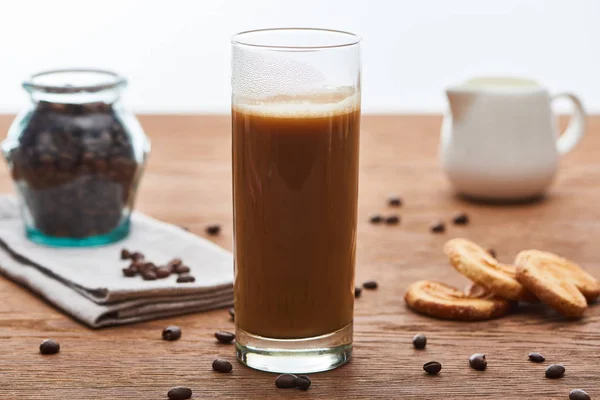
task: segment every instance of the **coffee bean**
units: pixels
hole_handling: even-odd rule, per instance
[[[206,233],[212,236],[218,235],[220,233],[221,229],[220,225],[210,225],[206,227]]]
[[[495,250],[490,248],[490,249],[487,250],[487,251],[493,258],[497,258],[497,254]]]
[[[573,389],[569,394],[569,400],[591,400],[591,398],[588,393],[580,389]]]
[[[177,326],[168,326],[162,330],[162,339],[165,340],[170,341],[174,341],[180,339],[182,335],[182,333],[181,329]]]
[[[385,222],[388,225],[395,225],[399,223],[400,221],[400,217],[396,215],[394,215],[386,217]]]
[[[457,225],[464,225],[468,224],[469,220],[469,218],[467,214],[463,212],[458,212],[460,213],[456,213],[453,217],[453,223]]]
[[[553,364],[548,367],[547,368],[545,372],[545,376],[550,379],[555,379],[562,378],[565,372],[565,368],[563,365],[559,364]]]
[[[469,359],[469,363],[471,367],[472,368],[476,370],[482,371],[486,369],[487,367],[487,363],[486,356],[483,354],[477,353],[472,355]]]
[[[213,370],[218,372],[225,373],[232,371],[232,365],[229,361],[222,359],[215,359],[212,364],[212,366]]]
[[[120,256],[122,260],[125,260],[130,258],[131,257],[131,253],[126,249],[122,249],[121,251],[121,255]]]
[[[142,260],[138,261],[134,261],[130,264],[129,268],[135,271],[136,272],[140,272],[145,269],[144,268],[145,262]]]
[[[137,275],[137,271],[136,270],[131,268],[132,267],[127,267],[129,268],[123,268],[122,271],[125,277],[133,277]]]
[[[141,273],[143,280],[149,281],[152,281],[157,279],[157,273],[152,270],[145,270]]]
[[[195,277],[191,275],[187,274],[181,274],[177,279],[177,283],[191,283],[195,282]]]
[[[435,375],[439,373],[442,369],[442,365],[438,362],[434,361],[430,361],[426,363],[423,366],[424,371],[431,375]]]
[[[538,363],[544,362],[545,361],[545,357],[541,354],[537,352],[532,352],[528,354],[530,361]]]
[[[390,197],[388,200],[388,205],[394,207],[400,207],[403,203],[401,198],[399,197]]]
[[[380,215],[374,215],[370,217],[370,223],[374,224],[378,224],[382,222],[383,221],[383,217]]]
[[[156,266],[154,263],[150,262],[146,262],[144,263],[138,263],[138,265],[141,265],[137,268],[141,271],[140,272],[150,271],[154,272],[156,270]]]
[[[45,339],[41,344],[39,349],[41,354],[46,355],[50,355],[58,353],[60,349],[60,345],[59,344],[56,340],[52,339]]]
[[[145,259],[145,257],[142,253],[138,252],[134,252],[134,253],[130,255],[130,258],[134,261],[140,261]]]
[[[228,332],[223,331],[219,331],[215,333],[215,336],[218,341],[222,343],[231,343],[235,338],[235,334]]]
[[[180,258],[176,258],[172,260],[167,265],[173,270],[177,267],[181,265],[182,265],[182,261]]]
[[[178,274],[183,274],[188,273],[190,272],[190,268],[188,266],[182,265],[178,265],[180,266],[175,267],[174,272]]]
[[[235,311],[234,307],[232,307],[228,309],[228,312],[232,321],[236,320],[235,319]]]
[[[430,226],[430,231],[434,233],[441,233],[445,232],[445,224],[441,221],[434,221]]]
[[[354,292],[354,296],[355,298],[359,298],[360,297],[362,292],[362,288],[360,287],[355,287]]]
[[[414,348],[419,349],[423,349],[425,348],[427,343],[427,339],[425,335],[421,333],[417,334],[413,337],[413,344]]]
[[[378,288],[378,284],[376,281],[372,280],[371,281],[367,281],[363,283],[363,288],[371,290],[377,289]]]
[[[155,273],[158,279],[163,279],[169,276],[170,276],[171,272],[169,268],[167,267],[158,267],[160,268],[156,268]]]
[[[192,390],[189,388],[181,386],[180,386],[172,388],[168,391],[167,395],[169,399],[170,400],[186,400],[191,398],[192,396]]]
[[[296,378],[295,383],[297,388],[301,390],[308,390],[311,385],[311,381],[309,377],[305,375],[301,375]]]
[[[293,374],[281,374],[276,378],[275,383],[276,387],[279,388],[285,389],[290,388],[295,388],[296,386],[296,380],[297,376]]]

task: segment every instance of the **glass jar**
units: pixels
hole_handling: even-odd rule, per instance
[[[10,127],[7,138],[2,144],[2,151],[9,165],[16,186],[27,236],[36,243],[57,246],[87,246],[111,243],[125,237],[129,231],[131,212],[133,208],[137,189],[150,148],[149,141],[135,117],[123,108],[120,101],[121,94],[127,83],[123,77],[110,71],[82,69],[45,71],[33,76],[22,85],[31,97],[32,104],[18,116]]]

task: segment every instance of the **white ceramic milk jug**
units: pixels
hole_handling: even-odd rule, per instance
[[[551,183],[556,173],[559,156],[572,150],[585,133],[585,111],[580,100],[575,95],[566,93],[553,96],[543,87],[531,80],[512,78],[477,78],[447,89],[450,112],[444,118],[441,135],[441,159],[444,170],[458,193],[470,197],[488,200],[518,200],[541,196]],[[574,106],[574,114],[565,132],[559,136],[551,105],[552,101],[559,97],[570,99]]]

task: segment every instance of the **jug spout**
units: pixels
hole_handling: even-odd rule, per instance
[[[465,116],[474,100],[476,95],[475,91],[470,90],[463,88],[455,87],[451,87],[446,89],[446,93],[448,100],[451,114],[454,121],[459,121]]]

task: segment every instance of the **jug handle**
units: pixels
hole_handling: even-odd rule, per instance
[[[573,104],[574,112],[565,131],[560,135],[557,141],[557,146],[559,154],[563,155],[571,151],[579,142],[584,137],[586,126],[586,112],[580,99],[575,95],[571,93],[560,93],[552,96],[553,101],[560,98],[566,98]]]

